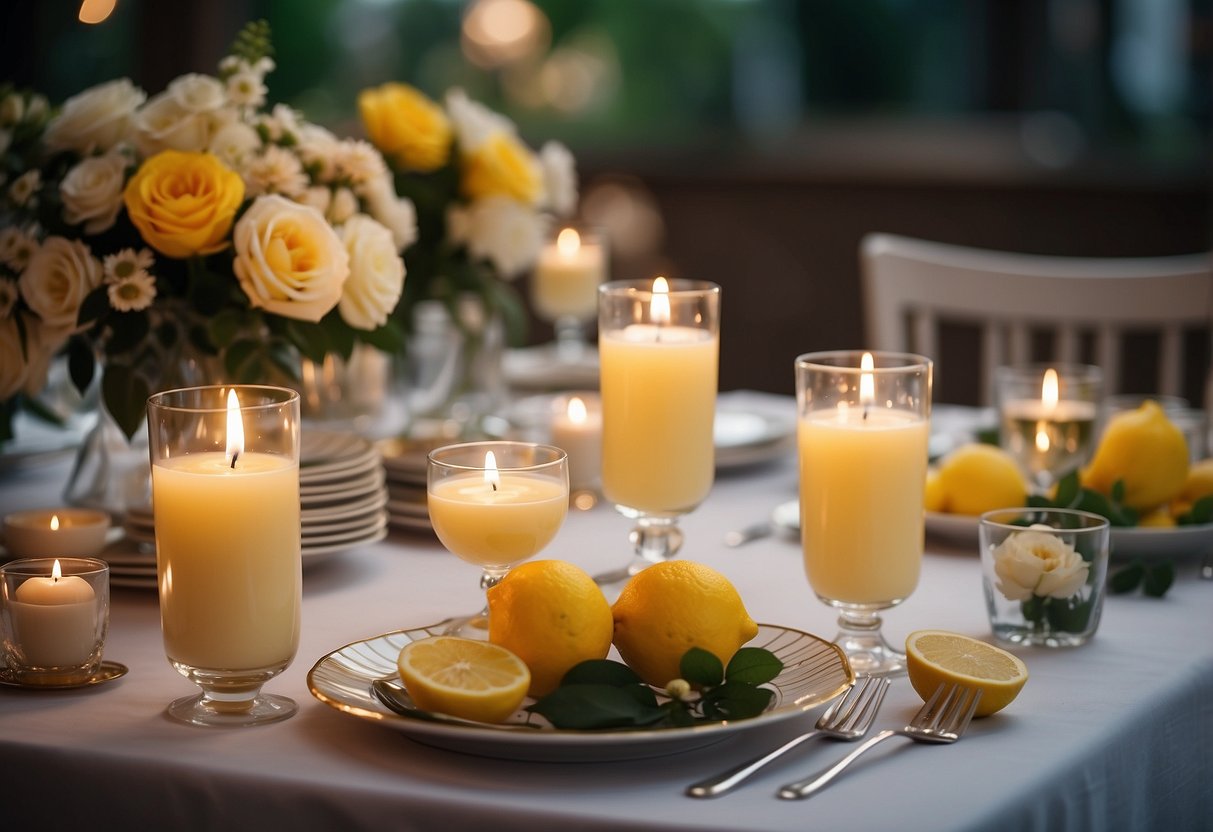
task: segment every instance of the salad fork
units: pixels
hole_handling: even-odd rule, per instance
[[[872,747],[893,736],[905,736],[917,742],[948,744],[957,741],[969,725],[981,696],[981,691],[966,686],[941,684],[905,728],[883,730],[869,739],[834,765],[811,777],[785,785],[776,794],[784,799],[801,799],[809,797],[827,785],[856,759]]]
[[[819,735],[845,740],[854,740],[863,736],[872,723],[890,684],[888,678],[867,676],[858,684],[854,685],[820,717],[814,730],[801,734],[770,752],[718,775],[698,782],[688,787],[685,792],[690,797],[709,798],[723,795],[790,750]]]

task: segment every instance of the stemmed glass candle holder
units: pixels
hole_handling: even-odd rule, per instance
[[[1042,492],[1086,461],[1093,447],[1103,388],[1102,370],[1090,365],[1038,365],[1025,367],[1000,367],[995,372],[995,385],[1001,424],[1001,445],[1016,459],[1034,487]]]
[[[593,229],[563,225],[557,228],[540,253],[531,281],[531,301],[537,316],[552,323],[555,331],[557,359],[566,362],[575,362],[581,359],[588,346],[586,332],[595,319],[598,301],[597,290],[607,274],[607,251],[604,239]]]
[[[261,685],[290,666],[299,644],[301,599],[301,532],[299,484],[300,400],[296,391],[268,386],[214,386],[171,390],[149,398],[148,415],[161,620],[166,653],[172,666],[202,689],[201,695],[179,699],[167,711],[177,719],[201,726],[249,725],[282,720],[294,714],[298,706],[289,698],[261,693]]]
[[[795,369],[799,419],[800,511],[805,568],[810,585],[820,600],[838,609],[840,631],[835,641],[843,649],[856,673],[883,675],[905,672],[905,656],[883,640],[878,612],[902,602],[917,586],[923,550],[924,526],[923,495],[927,465],[932,366],[929,359],[910,353],[813,352],[796,358]]]
[[[650,283],[626,281],[603,284],[599,297],[599,360],[603,428],[602,485],[605,498],[636,523],[630,537],[635,555],[627,569],[599,578],[605,583],[623,579],[658,561],[671,559],[681,547],[682,533],[677,524],[680,516],[695,509],[710,491],[714,476],[714,418],[718,376],[720,287],[713,283],[659,278]]]
[[[549,445],[512,441],[483,441],[444,446],[429,452],[427,470],[428,508],[434,531],[444,546],[459,558],[482,567],[481,588],[486,591],[506,576],[511,567],[539,553],[550,543],[562,525],[568,511],[569,489],[567,455],[562,449]],[[447,632],[471,638],[487,638],[488,626],[487,605],[479,614],[453,621]]]

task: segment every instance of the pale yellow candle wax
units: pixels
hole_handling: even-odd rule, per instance
[[[526,559],[541,551],[559,531],[568,511],[568,494],[562,483],[551,478],[523,472],[500,471],[496,483],[489,481],[482,472],[455,475],[432,483],[428,495],[428,509],[435,532],[445,547],[463,560],[489,567],[505,567]]]
[[[567,315],[580,319],[593,318],[597,307],[597,288],[604,278],[606,261],[605,250],[599,243],[581,238],[575,229],[567,228],[562,230],[557,240],[544,246],[537,261],[533,278],[532,298],[537,312],[548,320]]]
[[[40,667],[64,667],[81,665],[88,661],[97,643],[96,633],[97,615],[95,593],[87,581],[77,576],[60,576],[56,559],[54,576],[28,578],[17,587],[9,606],[15,639],[28,665]]]

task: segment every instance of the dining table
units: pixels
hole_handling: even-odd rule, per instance
[[[113,586],[105,659],[127,666],[126,675],[103,684],[63,691],[0,687],[0,829],[339,830],[835,830],[1196,830],[1213,828],[1213,582],[1199,579],[1200,551],[1175,557],[1176,581],[1162,599],[1138,592],[1108,595],[1095,637],[1081,648],[1006,647],[1026,663],[1030,679],[1004,711],[974,721],[960,740],[949,746],[887,741],[807,801],[777,799],[777,788],[836,762],[856,746],[823,738],[807,743],[726,796],[707,800],[686,797],[687,785],[767,751],[813,726],[825,703],[783,720],[756,718],[695,747],[639,739],[623,753],[544,759],[508,748],[437,745],[379,719],[333,708],[309,692],[309,670],[341,647],[391,632],[426,627],[482,606],[477,569],[447,552],[433,535],[395,530],[382,540],[305,564],[300,646],[291,666],[264,689],[296,700],[299,713],[282,722],[246,728],[198,728],[168,718],[165,706],[195,689],[164,657],[156,590]],[[677,557],[706,564],[732,580],[754,620],[833,639],[836,614],[809,589],[797,536],[780,527],[741,546],[726,545],[726,534],[762,521],[797,496],[796,446],[790,437],[775,452],[720,468],[707,500],[679,521],[686,539]],[[945,630],[992,642],[975,537],[927,535],[919,583],[907,600],[883,614],[885,636],[896,645],[917,629]],[[631,559],[630,521],[602,500],[587,510],[571,509],[557,537],[538,557],[567,560],[594,575],[623,566]],[[61,457],[0,468],[1,513],[60,504],[72,460]],[[923,703],[905,676],[894,677],[873,729],[905,726]],[[794,417],[794,399],[755,394],[751,400]],[[871,506],[871,522],[880,523],[880,505]]]

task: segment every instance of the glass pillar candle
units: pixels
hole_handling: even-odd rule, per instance
[[[1001,446],[1016,458],[1031,483],[1039,490],[1046,490],[1057,481],[1086,462],[1093,448],[1103,388],[1102,370],[1098,367],[1087,365],[1038,365],[1026,367],[1000,367],[995,372],[995,388],[1001,424]]]
[[[174,390],[152,396],[148,404],[159,594],[164,647],[171,665],[201,688],[203,694],[174,701],[168,713],[184,721],[204,726],[257,724],[288,718],[298,707],[291,699],[261,693],[261,685],[290,666],[299,643],[301,596],[301,531],[299,481],[299,395],[293,390],[262,386],[215,386]]]
[[[578,361],[587,346],[585,332],[596,316],[598,299],[597,290],[607,275],[607,251],[604,239],[595,231],[583,227],[559,226],[540,252],[531,281],[531,301],[538,317],[553,324],[556,337],[557,356],[563,360]]]
[[[651,283],[628,281],[608,283],[600,288],[599,305],[600,390],[603,426],[602,485],[604,497],[637,523],[631,535],[635,557],[626,570],[610,575],[621,580],[655,562],[672,558],[681,546],[682,534],[677,525],[678,517],[695,509],[710,491],[714,478],[714,426],[719,354],[720,286],[705,282],[658,278]]]
[[[836,639],[857,673],[888,674],[904,672],[905,655],[888,645],[881,635],[878,611],[899,604],[914,591],[918,580],[924,544],[923,500],[927,465],[932,376],[932,363],[921,355],[838,351],[805,354],[796,359],[801,532],[806,576],[819,599],[838,610],[840,631]]]

